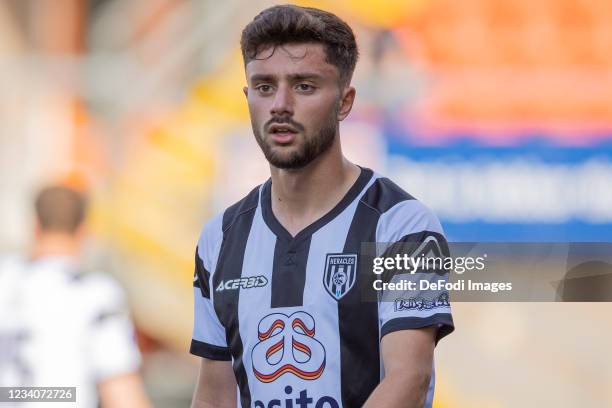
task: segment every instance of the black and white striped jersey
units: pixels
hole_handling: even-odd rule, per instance
[[[366,301],[363,293],[372,277],[371,269],[357,267],[362,242],[400,242],[408,237],[422,241],[431,236],[446,247],[441,226],[431,211],[388,179],[362,167],[360,176],[342,200],[328,213],[293,237],[276,219],[271,208],[271,179],[254,189],[244,198],[210,221],[203,229],[196,250],[196,272],[194,277],[195,317],[190,353],[210,359],[231,360],[238,384],[239,404],[243,407],[332,408],[361,406],[384,376],[379,340],[392,331],[437,326],[437,340],[452,332],[453,324],[449,302],[442,302],[431,307],[396,307],[393,302]],[[432,403],[435,378],[433,368],[426,407]]]

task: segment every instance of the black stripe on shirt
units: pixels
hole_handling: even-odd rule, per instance
[[[372,290],[371,280],[373,275],[364,256],[359,256],[358,275],[353,289],[338,301],[339,332],[340,336],[341,389],[342,407],[358,407],[363,405],[380,380],[379,332],[378,323],[378,303],[364,301],[363,292],[369,286]],[[361,202],[357,206],[345,243],[344,253],[360,253],[362,242],[374,242],[377,224],[380,214]]]
[[[233,367],[240,393],[241,405],[246,408],[251,406],[251,398],[246,370],[243,363],[243,345],[240,335],[239,327],[238,308],[240,289],[219,291],[215,290],[222,281],[240,278],[242,274],[244,256],[247,243],[259,197],[259,186],[253,190],[243,199],[227,209],[224,213],[222,223],[223,239],[215,272],[213,276],[214,307],[220,321],[226,330],[227,343],[230,348],[233,359]]]
[[[306,270],[311,240],[311,235],[297,242],[290,242],[281,238],[277,238],[275,247],[271,285],[271,308],[285,307],[303,306],[303,296],[306,278]]]
[[[414,258],[418,258],[422,256],[426,258],[445,258],[450,256],[450,252],[447,240],[440,232],[424,230],[405,235],[401,238],[390,245],[381,256],[384,258],[395,258],[396,255],[407,255]],[[380,280],[385,283],[390,282],[395,275],[403,273],[403,271],[398,269],[389,269],[379,276]],[[448,275],[449,271],[445,269],[430,269],[426,272],[435,273],[437,276],[430,275],[432,279],[436,279],[441,275]],[[429,240],[427,244],[417,252],[420,247],[428,238],[434,238]],[[412,275],[415,280],[418,275]]]
[[[380,350],[377,295],[372,286],[373,276],[372,271],[373,259],[362,254],[361,248],[362,242],[376,242],[376,229],[381,215],[400,202],[415,199],[387,178],[377,178],[360,199],[348,233],[344,248],[344,253],[360,253],[357,280],[353,289],[340,299],[338,306],[339,329],[341,342],[341,387],[342,405],[346,407],[357,407],[363,405],[380,381]]]
[[[381,338],[387,334],[396,331],[410,329],[417,329],[432,326],[437,326],[437,330],[435,342],[436,346],[440,339],[441,339],[454,331],[454,325],[451,313],[438,313],[431,316],[423,317],[409,316],[411,317],[401,317],[392,319],[386,322],[381,329]]]
[[[198,251],[198,247],[196,247],[195,258],[195,267],[194,276],[198,279],[194,279],[194,287],[198,287],[201,291],[204,298],[210,299],[210,287],[209,283],[210,273],[205,267],[202,260],[199,255]]]
[[[192,339],[190,347],[190,353],[195,355],[213,360],[226,361],[231,361],[231,355],[229,349],[230,348],[210,344],[193,339]]]
[[[408,200],[412,200],[416,199],[403,190],[389,179],[387,178],[378,178],[368,189],[368,190],[363,196],[360,201],[372,208],[380,214],[384,213],[399,203]]]

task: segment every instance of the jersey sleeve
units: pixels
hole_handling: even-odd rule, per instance
[[[123,290],[116,282],[109,277],[102,274],[92,275],[90,283],[97,294],[96,299],[102,300],[96,305],[90,324],[90,339],[89,343],[93,369],[95,378],[99,381],[119,375],[138,371],[141,361],[141,357],[135,339],[135,332],[129,313]]]
[[[227,344],[225,328],[220,321],[214,308],[211,286],[211,273],[222,237],[220,237],[221,227],[218,223],[218,217],[206,225],[196,246],[193,290],[194,298],[194,322],[190,353],[207,359],[227,361],[231,360],[230,350]]]
[[[435,326],[437,330],[435,339],[436,343],[454,330],[448,291],[434,288],[430,285],[422,286],[421,281],[436,283],[442,280],[447,282],[450,273],[433,263],[426,269],[421,267],[413,268],[412,274],[407,271],[388,271],[381,275],[382,282],[396,283],[401,281],[414,282],[412,290],[386,290],[379,294],[379,313],[380,337],[395,331]],[[382,247],[380,256],[384,258],[388,257],[407,256],[415,260],[429,258],[440,259],[439,266],[444,258],[450,256],[448,245],[441,226],[437,218],[430,210],[417,200],[406,200],[395,205],[381,216],[377,230],[377,241]]]

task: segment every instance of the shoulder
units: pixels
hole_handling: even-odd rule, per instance
[[[61,304],[65,314],[85,324],[89,327],[89,323],[96,322],[100,316],[106,316],[124,314],[127,310],[127,302],[125,290],[116,279],[108,273],[98,270],[81,270],[79,271],[56,271],[54,282],[48,284],[53,287],[54,296],[61,296],[61,301],[57,300],[56,304]]]
[[[224,232],[229,229],[242,217],[255,211],[259,203],[260,191],[265,184],[262,184],[252,189],[250,193],[240,200],[226,209],[222,215],[222,229]]]
[[[434,212],[423,203],[386,177],[378,176],[364,194],[360,201],[365,205],[378,213],[379,217],[377,229],[377,241],[382,242],[389,242],[397,240],[412,233],[418,233],[423,231],[443,234],[442,227]]]
[[[375,174],[375,178],[371,185],[367,188],[360,201],[381,215],[399,203],[406,201],[412,201],[416,199],[388,178]]]
[[[246,216],[256,210],[259,202],[259,194],[262,184],[253,189],[244,197],[240,200],[214,216],[203,226],[198,241],[198,251],[201,256],[206,253],[210,253],[222,240],[225,232],[232,228],[240,218]]]
[[[107,273],[99,271],[83,273],[75,278],[74,282],[79,286],[79,291],[85,296],[90,297],[93,299],[99,299],[101,303],[110,304],[123,304],[125,297],[125,293],[123,288],[116,279]]]

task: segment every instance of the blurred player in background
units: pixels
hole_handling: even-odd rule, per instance
[[[59,186],[52,186],[42,190],[35,200],[36,223],[33,243],[29,260],[15,256],[0,258],[0,386],[76,387],[76,402],[64,406],[89,407],[150,407],[139,373],[140,355],[135,342],[134,333],[122,290],[108,275],[101,273],[84,273],[79,263],[80,248],[85,235],[84,222],[86,207],[86,198],[75,190]],[[20,407],[30,405],[19,402]]]

